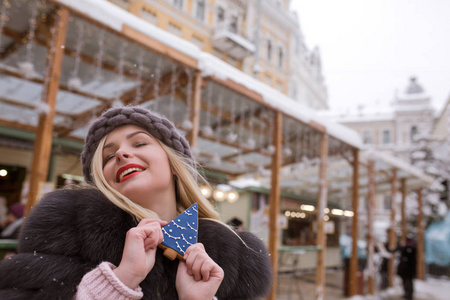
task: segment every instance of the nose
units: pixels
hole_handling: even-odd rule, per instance
[[[132,154],[125,150],[121,149],[117,151],[116,152],[115,154],[116,162],[119,162],[123,160],[130,159],[132,156]]]

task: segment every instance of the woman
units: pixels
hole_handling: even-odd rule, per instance
[[[249,232],[236,233],[218,221],[218,214],[211,205],[200,193],[196,179],[200,177],[195,168],[195,163],[188,144],[168,120],[142,108],[134,107],[109,109],[93,123],[89,131],[81,157],[85,179],[93,188],[55,191],[47,194],[33,210],[26,221],[20,237],[18,254],[0,264],[0,299],[142,299],[249,299],[265,296],[270,288],[271,271],[269,258],[261,241]],[[162,227],[195,202],[199,205],[198,243],[188,248],[183,261],[171,261],[163,256],[163,251],[156,246],[162,241]]]

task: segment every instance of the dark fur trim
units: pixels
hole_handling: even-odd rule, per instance
[[[137,224],[134,218],[111,203],[98,190],[88,189],[80,190],[60,190],[47,194],[33,210],[26,221],[20,237],[19,254],[0,263],[0,299],[71,299],[76,292],[76,288],[84,275],[103,261],[108,261],[116,265],[120,263],[126,232]],[[272,276],[269,257],[263,243],[251,233],[239,233],[246,245],[224,225],[211,221],[199,220],[199,242],[203,243],[207,252],[224,270],[225,276],[217,295],[219,299],[250,299],[266,295],[269,290]],[[170,261],[162,255],[162,251],[158,250],[155,266],[144,281],[140,285],[144,293],[144,299],[178,299],[175,284],[178,261]]]

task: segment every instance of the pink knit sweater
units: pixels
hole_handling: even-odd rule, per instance
[[[137,300],[142,298],[143,294],[140,287],[133,290],[128,287],[119,280],[112,270],[116,267],[112,264],[107,262],[103,262],[96,268],[84,276],[77,289],[77,293],[75,296],[75,300],[111,299],[124,300]]]

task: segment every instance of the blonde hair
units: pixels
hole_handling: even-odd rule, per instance
[[[198,172],[195,167],[191,165],[190,159],[179,153],[170,147],[164,144],[159,140],[154,138],[162,147],[167,155],[171,169],[176,178],[174,187],[177,191],[177,195],[176,199],[178,212],[181,213],[193,204],[197,202],[199,207],[198,217],[205,219],[219,220],[219,215],[210,202],[203,196],[197,183],[197,180],[203,183],[207,182]],[[132,215],[139,221],[145,218],[155,219],[159,219],[158,214],[135,203],[131,200],[111,187],[107,182],[103,174],[103,162],[102,151],[107,135],[100,140],[93,157],[91,164],[92,176],[94,184],[113,204]]]

